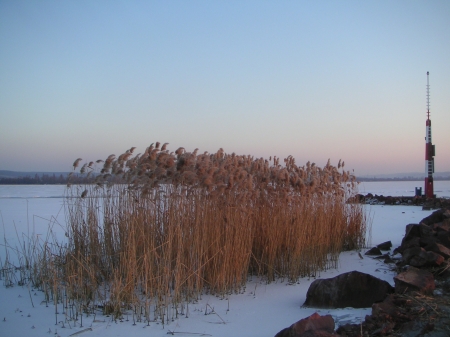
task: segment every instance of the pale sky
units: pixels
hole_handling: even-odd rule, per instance
[[[334,165],[342,158],[349,170],[354,169],[356,175],[425,171],[426,72],[430,71],[432,133],[436,150],[435,171],[450,171],[450,1],[333,1],[34,1],[0,0],[0,169],[22,171],[70,171],[74,160],[80,156],[85,161],[104,159],[111,154],[119,155],[134,145],[140,153],[153,142],[168,142],[170,151],[182,146],[189,150],[215,152],[222,147],[227,153],[248,154],[263,158],[295,156],[298,166],[310,161],[323,167],[329,158]]]

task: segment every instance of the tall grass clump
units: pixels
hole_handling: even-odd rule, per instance
[[[242,290],[249,275],[257,275],[269,282],[282,277],[294,283],[302,277],[314,275],[325,269],[335,267],[340,252],[349,249],[359,249],[365,244],[366,220],[361,205],[346,203],[347,198],[356,192],[355,176],[344,170],[340,161],[336,167],[328,163],[322,168],[311,162],[298,167],[291,155],[281,165],[278,157],[267,159],[226,153],[221,149],[215,154],[191,152],[179,147],[174,153],[157,143],[147,148],[143,154],[134,155],[134,147],[119,156],[110,155],[105,161],[90,162],[81,166],[80,173],[95,176],[95,184],[72,185],[67,188],[66,209],[68,242],[63,252],[58,253],[60,262],[57,276],[67,301],[72,302],[79,312],[88,311],[91,305],[100,303],[105,313],[119,317],[124,310],[132,310],[133,320],[168,322],[180,315],[188,315],[188,306],[205,292],[224,297]],[[82,164],[80,159],[74,162],[74,172]]]

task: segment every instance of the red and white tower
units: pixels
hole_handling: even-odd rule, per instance
[[[426,135],[425,139],[426,143],[425,154],[425,164],[426,162],[425,169],[425,196],[428,198],[433,198],[434,196],[433,181],[434,165],[435,147],[432,143],[431,131],[430,108],[430,103],[429,80],[429,72],[427,72],[427,110],[426,131]]]

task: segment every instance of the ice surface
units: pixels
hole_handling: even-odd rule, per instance
[[[173,334],[179,336],[213,336],[220,337],[239,336],[272,337],[279,331],[295,322],[316,312],[320,314],[331,314],[338,324],[358,323],[371,312],[371,308],[355,309],[351,308],[328,310],[319,310],[311,308],[302,308],[309,285],[315,278],[302,278],[298,284],[291,285],[282,280],[268,284],[256,278],[249,279],[244,294],[232,294],[226,300],[205,294],[199,302],[190,304],[188,318],[182,316],[167,325],[139,323],[133,327],[132,321],[112,321],[111,317],[95,316],[83,317],[83,327],[62,325],[64,318],[60,307],[59,313],[55,316],[55,307],[51,304],[47,307],[42,293],[26,287],[16,286],[7,289],[0,284],[0,336],[69,336],[81,332],[75,336],[164,336]],[[63,199],[65,186],[0,186],[0,209],[5,236],[11,242],[17,241],[16,229],[19,234],[38,233],[44,234],[49,223],[59,235],[64,236],[64,214]],[[422,211],[421,207],[411,206],[372,206],[366,205],[367,213],[371,221],[371,240],[374,245],[391,240],[394,248],[400,244],[406,224],[417,222],[429,215],[433,211]],[[357,270],[371,274],[392,284],[394,273],[382,262],[363,255],[362,260],[356,251],[341,253],[338,268],[323,272],[315,277],[322,278],[334,277],[344,272]],[[415,186],[419,186],[419,182],[391,182],[387,183],[363,183],[364,193],[396,195],[395,191],[405,191],[413,195]],[[435,188],[450,196],[450,182],[435,182]],[[4,249],[0,248],[0,258],[4,262]]]

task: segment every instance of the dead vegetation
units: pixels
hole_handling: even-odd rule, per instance
[[[86,176],[97,173],[94,184],[80,185],[68,185],[66,202],[67,244],[47,241],[34,251],[34,260],[30,261],[29,278],[33,285],[44,290],[48,300],[65,308],[66,321],[75,320],[84,312],[93,313],[100,308],[105,313],[120,318],[125,311],[132,312],[132,320],[169,322],[179,315],[189,315],[189,304],[199,299],[206,292],[225,298],[228,294],[243,291],[249,275],[257,275],[269,282],[281,277],[295,283],[301,277],[313,275],[324,269],[335,267],[341,250],[361,248],[365,244],[366,220],[361,204],[346,204],[346,199],[356,192],[355,177],[343,169],[343,163],[333,167],[329,162],[322,168],[308,162],[305,166],[297,166],[293,157],[289,156],[281,165],[278,157],[267,159],[225,153],[222,149],[213,154],[184,151],[183,147],[170,154],[166,144],[157,143],[148,147],[143,154],[133,155],[134,147],[119,156],[109,155],[106,160],[82,164],[79,157],[72,166]]]

